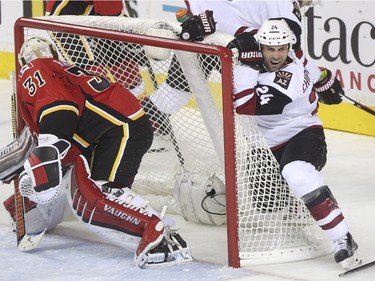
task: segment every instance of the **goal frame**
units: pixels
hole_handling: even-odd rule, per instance
[[[110,30],[101,28],[96,28],[41,19],[22,17],[16,20],[14,27],[15,67],[16,73],[19,73],[20,67],[17,57],[22,45],[24,41],[24,28],[30,28],[83,35],[84,36],[97,36],[100,30],[100,37],[104,39],[123,41],[162,48],[174,48],[172,49],[193,52],[199,52],[220,57],[222,64],[221,72],[223,116],[224,150],[224,159],[225,163],[224,168],[226,191],[226,204],[228,256],[228,266],[235,268],[240,268],[240,263],[238,239],[238,216],[236,186],[235,134],[233,98],[233,88],[232,51],[220,46],[211,45],[156,37]],[[25,124],[24,123],[20,111],[17,109],[17,131],[21,132]],[[17,99],[17,108],[19,108],[20,101]],[[19,85],[15,85],[17,90]]]

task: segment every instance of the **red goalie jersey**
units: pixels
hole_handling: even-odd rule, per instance
[[[65,1],[55,1],[47,1],[46,10],[46,15],[91,15],[114,16],[123,15],[123,1],[119,0],[115,0],[111,1],[108,0],[104,1],[81,1],[73,0]]]
[[[22,101],[21,109],[23,117],[32,130],[38,134],[48,132],[71,142],[81,150],[89,146],[105,131],[112,127],[127,123],[131,120],[135,120],[144,115],[137,99],[126,89],[119,84],[111,83],[108,79],[88,72],[76,66],[64,63],[52,58],[35,59],[21,69],[18,79],[18,99]],[[66,157],[71,161],[71,157]]]

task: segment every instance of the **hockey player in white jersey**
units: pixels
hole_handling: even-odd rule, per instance
[[[234,106],[238,114],[253,115],[268,144],[280,165],[280,170],[292,193],[297,197],[302,199],[313,217],[329,239],[334,242],[334,259],[346,269],[358,265],[361,261],[356,252],[358,246],[351,235],[347,224],[335,198],[325,183],[320,171],[325,165],[327,151],[324,132],[321,122],[317,115],[318,107],[318,95],[325,100],[339,99],[338,95],[344,93],[338,80],[334,78],[329,70],[324,69],[325,76],[314,85],[311,75],[305,68],[300,60],[296,59],[290,51],[292,40],[292,33],[284,20],[267,20],[258,31],[259,46],[252,46],[261,50],[265,62],[257,69],[244,65],[237,65],[234,70],[234,90],[235,99]]]
[[[242,63],[249,64],[258,64],[262,62],[262,58],[242,59],[241,55],[246,54],[247,51],[245,46],[249,36],[253,36],[265,20],[272,18],[283,18],[287,21],[293,32],[293,48],[296,52],[296,56],[303,62],[313,77],[313,81],[317,82],[320,76],[320,71],[318,67],[306,59],[301,49],[301,38],[303,27],[301,7],[307,7],[318,2],[310,0],[306,1],[288,0],[270,1],[266,0],[252,1],[185,1],[189,13],[191,18],[182,24],[182,30],[180,38],[184,39],[182,34],[190,32],[189,41],[201,41],[207,35],[216,31],[228,33],[236,37],[227,47],[239,49],[240,54],[239,58]],[[171,114],[176,112],[190,100],[192,95],[187,81],[180,83],[183,72],[177,60],[172,60],[166,81],[150,96],[150,100],[163,112]],[[209,18],[210,26],[210,32],[203,31],[202,24],[202,18]],[[176,79],[176,73],[180,76]],[[202,13],[205,17],[201,17]]]

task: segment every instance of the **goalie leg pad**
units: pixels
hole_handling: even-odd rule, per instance
[[[113,243],[133,252],[138,247],[140,252],[144,246],[138,245],[148,225],[154,224],[158,226],[156,235],[147,235],[148,243],[153,243],[152,239],[156,240],[155,244],[160,241],[158,232],[163,233],[164,225],[154,211],[150,208],[141,205],[144,203],[140,201],[134,205],[130,197],[122,194],[125,192],[104,194],[99,186],[91,179],[88,165],[85,159],[80,156],[75,161],[71,177],[71,184],[68,190],[68,200],[75,216],[93,231],[99,235]],[[142,245],[148,245],[142,241]]]
[[[136,251],[134,258],[134,263],[140,267],[143,268],[145,264],[149,262],[148,257],[149,252],[161,243],[165,234],[166,230],[163,223],[160,219],[151,221],[147,224],[141,240]]]
[[[25,208],[25,218],[26,230],[27,234],[37,234],[42,233],[45,229],[50,230],[54,229],[69,213],[69,208],[67,204],[66,195],[58,196],[58,200],[56,200],[50,204],[37,204],[27,198],[24,198]],[[16,214],[15,205],[15,201],[14,194],[7,199],[3,203],[5,208],[10,216],[10,222],[15,229]]]

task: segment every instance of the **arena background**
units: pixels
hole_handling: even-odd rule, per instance
[[[304,18],[305,24],[304,48],[307,54],[317,65],[326,67],[332,70],[342,83],[347,95],[359,102],[374,109],[375,105],[375,51],[375,25],[373,15],[375,8],[375,1],[323,0],[319,4],[307,11]],[[43,16],[45,2],[40,0],[26,1],[15,0],[9,1],[0,0],[0,79],[9,79],[9,73],[15,68],[14,63],[13,26],[16,19],[23,16],[28,17]],[[365,112],[348,103],[332,106],[320,105],[319,114],[326,128],[334,129],[367,135],[375,136],[375,116]],[[131,5],[138,17],[171,20],[175,20],[175,13],[178,8],[185,6],[183,1],[160,1],[156,0],[148,1],[132,0]]]

